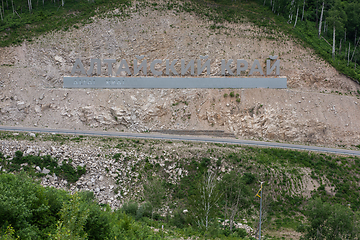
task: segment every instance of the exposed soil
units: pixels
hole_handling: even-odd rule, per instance
[[[146,131],[167,129],[178,130],[223,130],[240,138],[302,143],[315,145],[353,148],[360,143],[359,131],[360,127],[359,85],[341,74],[315,55],[311,50],[307,49],[280,33],[271,33],[247,23],[224,24],[222,29],[210,30],[212,23],[190,13],[142,9],[125,20],[118,18],[95,18],[92,23],[64,32],[53,32],[16,47],[0,48],[0,120],[3,125],[33,126],[54,128],[89,129],[129,131]],[[213,76],[220,76],[221,59],[245,59],[251,64],[257,58],[265,69],[265,60],[271,55],[278,55],[281,62],[281,75],[288,77],[288,89],[107,89],[62,89],[62,77],[70,75],[76,58],[82,59],[86,69],[89,69],[91,58],[107,59],[117,59],[117,67],[123,58],[132,63],[136,55],[144,55],[149,62],[155,59],[186,59],[198,59],[200,55],[208,55],[211,60],[211,72]],[[223,97],[232,91],[240,97]],[[105,63],[102,67],[103,75],[107,72]],[[165,64],[159,70],[165,71]]]

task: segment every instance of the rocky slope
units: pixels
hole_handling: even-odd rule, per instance
[[[273,33],[246,23],[225,23],[222,28],[214,30],[210,27],[213,23],[189,13],[170,10],[163,11],[147,8],[132,12],[125,20],[115,17],[93,19],[93,23],[64,32],[53,32],[34,40],[15,47],[0,48],[0,77],[1,81],[0,94],[0,120],[2,125],[36,126],[40,127],[135,131],[147,131],[163,129],[212,130],[221,130],[235,134],[237,138],[308,143],[317,145],[353,147],[360,144],[359,132],[360,126],[359,85],[342,75],[307,49],[280,33]],[[288,77],[288,89],[277,90],[271,89],[131,89],[62,89],[62,77],[70,75],[76,58],[82,59],[86,69],[90,68],[90,58],[109,59],[126,59],[131,64],[136,55],[144,55],[149,62],[155,59],[197,59],[201,55],[208,55],[211,60],[211,71],[213,76],[219,76],[221,59],[244,59],[251,63],[258,58],[265,68],[265,60],[271,55],[279,55],[281,62],[281,74]],[[240,102],[223,95],[232,92],[239,94]],[[120,13],[115,9],[114,14]]]
[[[228,155],[251,152],[248,147],[204,143],[150,140],[125,139],[101,137],[83,137],[67,135],[22,133],[0,133],[1,140],[0,151],[7,160],[15,156],[16,151],[24,152],[24,155],[38,155],[42,156],[49,155],[56,159],[59,164],[70,159],[73,167],[81,166],[86,168],[86,174],[74,183],[70,183],[54,174],[50,174],[48,170],[35,165],[31,165],[35,172],[46,173],[41,179],[41,185],[65,189],[74,192],[84,190],[92,191],[100,203],[109,205],[113,208],[119,208],[124,203],[130,200],[135,200],[141,202],[144,198],[144,185],[148,184],[149,176],[157,177],[174,186],[180,185],[180,180],[191,173],[188,169],[192,161],[201,162],[203,158],[209,159],[209,170],[218,174],[219,178],[233,170],[243,173],[251,173],[258,178],[267,179],[265,202],[279,196],[278,200],[287,194],[298,196],[308,197],[324,183],[326,194],[335,195],[335,188],[324,175],[317,179],[312,176],[312,169],[286,165],[280,162],[267,165],[262,164],[256,158],[246,158],[246,154],[241,156],[240,162],[227,159]],[[187,207],[176,197],[172,196],[170,190],[166,194],[166,201],[163,208],[158,212],[171,215],[175,209],[183,211]],[[283,236],[287,238],[299,239],[301,234],[289,229],[285,231],[270,232],[280,237]],[[256,226],[257,213],[256,217],[246,215],[248,224],[238,224],[237,227],[245,228],[249,233],[253,233],[251,227]],[[7,171],[4,162],[0,161],[0,171]],[[265,204],[265,214],[269,206]],[[254,189],[254,195],[258,189]]]

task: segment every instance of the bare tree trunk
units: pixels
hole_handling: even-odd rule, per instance
[[[345,60],[347,55],[347,50],[349,49],[345,48]]]
[[[224,221],[223,229],[225,230],[225,225],[226,227],[225,221],[227,217],[228,210],[227,203],[228,205],[228,201],[226,198],[225,205],[225,214],[224,218],[225,216]]]
[[[339,55],[341,55],[342,42],[342,38],[340,41],[339,51]]]
[[[318,0],[316,2],[316,28],[318,28],[319,27],[318,22],[319,21],[318,16]]]
[[[360,36],[355,46],[352,56],[350,61],[352,61],[353,58],[356,50],[357,45],[359,44],[360,38]]]
[[[62,0],[62,8],[64,5],[64,0]]]
[[[304,12],[305,4],[305,0],[304,0],[303,4],[303,8],[301,21],[303,21],[304,17]]]
[[[345,34],[344,39],[344,43],[346,43],[346,27],[345,29]]]
[[[354,42],[354,46],[356,43],[356,39],[357,29],[355,29],[355,35]]]
[[[298,17],[299,7],[297,9],[296,19],[295,20],[294,29],[296,26]]]
[[[318,36],[320,37],[321,33],[322,20],[323,16],[324,4],[324,0],[323,3],[321,13],[320,19],[319,26]]]
[[[5,16],[4,9],[4,0],[2,0],[2,12],[3,16]]]
[[[13,0],[11,0],[12,5],[13,15],[15,15],[14,4],[13,5]]]
[[[349,42],[348,55],[348,60],[347,67],[349,64],[349,62],[350,58],[349,60],[350,52],[350,42]]]
[[[237,197],[235,205],[234,202],[231,208],[231,213],[229,218],[230,222],[229,220],[230,226],[230,231],[232,231],[234,223],[234,221],[235,217],[239,210],[239,206],[240,200],[241,191],[239,190],[238,194],[237,192]]]
[[[334,61],[335,58],[335,24],[334,22],[333,31],[333,40],[332,53],[332,57]]]
[[[263,4],[265,7],[266,0],[264,0],[264,4]]]
[[[211,212],[216,206],[217,203],[220,197],[216,190],[217,183],[215,174],[209,172],[204,176],[204,180],[201,185],[200,190],[200,199],[201,199],[199,203],[203,213],[203,215],[199,217],[199,218],[198,222],[201,224],[205,223],[205,227],[207,231],[210,222]]]
[[[327,26],[328,28],[327,23],[325,19],[324,26],[324,33],[327,34]]]
[[[2,8],[0,6],[0,12],[1,20],[3,21]]]
[[[29,11],[31,14],[32,6],[31,0],[28,0],[28,5]]]

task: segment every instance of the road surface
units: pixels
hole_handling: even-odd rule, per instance
[[[78,135],[99,136],[113,137],[130,138],[155,139],[168,140],[188,141],[232,144],[244,145],[257,147],[276,148],[280,148],[298,150],[312,151],[329,153],[338,154],[360,156],[360,151],[340,149],[330,148],[311,146],[291,144],[271,142],[257,141],[245,140],[226,138],[221,138],[201,136],[172,135],[149,133],[132,133],[120,132],[98,131],[75,130],[65,129],[32,128],[28,127],[4,126],[0,126],[0,131],[34,132],[43,133],[68,134]]]

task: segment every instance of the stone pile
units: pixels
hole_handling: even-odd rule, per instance
[[[187,175],[187,170],[177,167],[174,162],[169,166],[165,166],[165,161],[171,162],[173,160],[168,158],[162,159],[155,159],[155,156],[147,153],[140,153],[134,150],[128,152],[122,151],[117,148],[111,148],[98,145],[86,145],[79,143],[72,145],[67,144],[59,145],[52,142],[37,142],[10,140],[2,140],[0,150],[5,156],[13,157],[16,151],[22,151],[26,155],[39,155],[41,156],[50,155],[57,160],[59,165],[65,160],[71,159],[73,167],[82,166],[86,166],[87,173],[80,177],[78,181],[74,183],[70,183],[52,173],[46,168],[42,169],[38,166],[33,166],[36,171],[46,174],[42,179],[41,184],[45,186],[50,186],[69,190],[73,192],[84,190],[93,192],[99,203],[108,204],[113,208],[119,208],[125,202],[130,199],[139,199],[142,197],[143,185],[146,178],[142,178],[140,175],[143,170],[145,159],[154,165],[158,163],[160,168],[168,174],[168,182],[177,183],[181,177]],[[118,161],[113,158],[114,154],[122,154]]]

